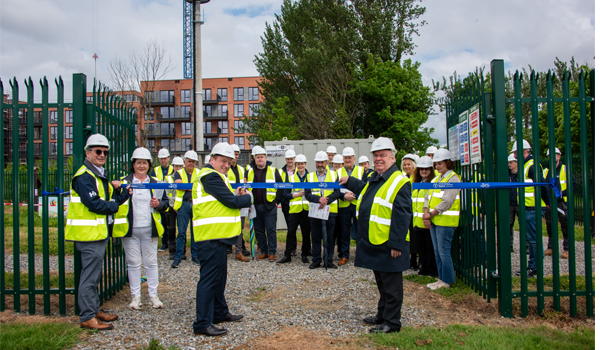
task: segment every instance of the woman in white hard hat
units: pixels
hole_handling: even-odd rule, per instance
[[[424,198],[429,190],[415,190],[412,191],[413,207],[413,230],[411,234],[411,243],[413,240],[417,241],[420,268],[418,274],[434,277],[438,277],[437,267],[435,257],[434,249],[429,228],[424,225],[423,218],[424,213],[423,208]],[[420,158],[417,163],[417,167],[413,175],[413,183],[430,183],[435,177],[432,159],[428,155]]]
[[[153,239],[159,239],[164,234],[164,228],[161,222],[160,212],[164,212],[168,207],[169,200],[165,191],[157,191],[145,189],[134,189],[131,195],[131,200],[122,204],[115,216],[113,231],[113,238],[121,237],[127,261],[129,282],[132,298],[129,308],[136,310],[141,310],[141,268],[143,263],[147,278],[150,301],[153,308],[162,308],[163,304],[158,297],[157,290],[159,282],[157,259],[157,243]],[[145,148],[137,148],[133,153],[131,160],[130,174],[121,179],[123,184],[150,183],[158,183],[157,179],[148,175],[152,168],[152,157],[149,150]]]
[[[342,168],[344,163],[343,158],[343,156],[339,154],[336,154],[333,158],[332,162],[333,170],[337,172],[338,170]]]
[[[460,189],[435,189],[428,191],[424,198],[423,209],[423,220],[426,227],[430,227],[431,235],[439,277],[439,281],[427,285],[427,287],[433,290],[441,288],[449,288],[455,281],[455,276],[453,264],[451,256],[451,248],[454,231],[458,227],[460,214]],[[439,149],[434,154],[433,162],[439,174],[432,182],[435,183],[452,183],[461,182],[460,178],[454,171],[456,164],[451,158],[450,152],[445,149]]]
[[[417,156],[408,152],[402,159],[401,167],[403,171],[403,175],[408,177],[412,184],[415,171],[417,165]],[[412,230],[413,224],[411,221],[410,230],[410,256],[411,254],[410,263],[410,268],[416,271],[420,268],[417,260],[418,247],[417,240],[412,238],[414,237]]]

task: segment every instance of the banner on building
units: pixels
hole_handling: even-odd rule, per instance
[[[287,150],[294,150],[294,145],[274,145],[272,146],[265,146],[265,149],[267,153],[267,157],[284,157]]]
[[[466,165],[470,164],[469,136],[468,111],[465,111],[459,115],[459,122],[458,126],[459,130],[459,141],[460,157],[461,165]]]
[[[477,104],[469,108],[469,118],[470,157],[471,164],[479,163],[482,161],[481,148],[481,137],[480,118],[480,114],[479,105]]]

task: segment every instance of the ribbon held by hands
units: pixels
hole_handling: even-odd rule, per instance
[[[62,189],[58,189],[56,186],[54,192],[40,191],[42,192],[41,196],[59,195],[65,195],[70,194],[70,190],[69,192],[66,192]]]

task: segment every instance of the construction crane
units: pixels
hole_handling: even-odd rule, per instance
[[[193,15],[194,0],[183,0],[183,55],[184,79],[192,79],[194,70],[193,59],[194,52],[193,41]],[[211,0],[196,0],[203,4],[208,2]]]

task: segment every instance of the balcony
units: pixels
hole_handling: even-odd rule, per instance
[[[220,95],[217,94],[217,98],[214,100],[203,100],[203,102],[202,102],[204,105],[215,104],[219,103],[221,100],[221,99]]]
[[[218,128],[212,128],[208,133],[205,129],[204,133],[204,137],[217,137],[222,134],[222,132],[221,128],[217,127]]]
[[[156,120],[158,121],[171,122],[184,122],[191,121],[191,112],[177,113],[177,110],[174,115],[175,116],[164,116],[163,114],[157,113],[156,114]]]
[[[226,112],[221,112],[220,115],[208,115],[208,113],[204,112],[203,111],[203,116],[204,120],[227,120],[228,118],[228,111]]]
[[[158,97],[152,98],[147,101],[150,105],[154,107],[163,106],[174,106],[175,104],[175,96],[171,96],[170,98],[162,98]]]
[[[175,131],[173,130],[166,131],[156,130],[150,130],[149,129],[147,138],[149,139],[166,138],[175,138]]]

